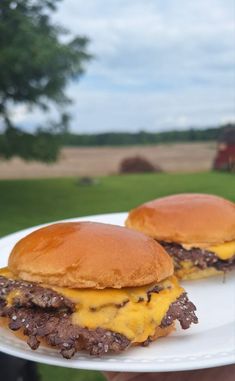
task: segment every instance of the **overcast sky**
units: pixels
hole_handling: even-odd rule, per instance
[[[67,93],[73,98],[74,102],[70,110],[73,117],[72,126],[73,131],[89,133],[107,131],[138,131],[142,129],[153,131],[170,129],[174,127],[183,128],[190,126],[210,126],[235,120],[235,0],[64,0],[59,6],[58,12],[54,17],[57,22],[67,27],[75,34],[87,35],[91,41],[89,49],[96,57],[88,66],[86,74],[79,82],[69,84]],[[44,116],[36,110],[30,115],[22,105],[14,113],[15,121],[29,127],[42,120]]]

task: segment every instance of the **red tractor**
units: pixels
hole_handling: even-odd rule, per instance
[[[218,145],[217,152],[213,165],[213,169],[218,170],[222,170],[226,171],[235,172],[235,126],[230,126],[232,127],[227,127],[223,129],[218,141]]]

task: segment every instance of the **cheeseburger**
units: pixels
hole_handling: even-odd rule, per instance
[[[235,268],[235,204],[223,198],[211,195],[203,194],[180,194],[161,198],[146,203],[138,207],[130,212],[126,222],[126,226],[143,232],[152,237],[160,243],[172,257],[174,261],[175,273],[180,279],[194,279],[224,273]]]
[[[108,352],[118,353],[133,345],[146,345],[159,337],[169,334],[174,328],[175,319],[179,321],[183,329],[188,329],[191,323],[197,323],[194,304],[190,302],[184,290],[172,275],[173,267],[172,260],[161,245],[149,237],[129,229],[112,225],[88,222],[56,223],[35,231],[19,241],[11,251],[7,268],[0,269],[0,306],[1,324],[7,323],[10,330],[17,331],[26,338],[29,346],[34,350],[42,343],[58,349],[62,356],[69,359],[78,351],[85,350],[92,355],[102,355]]]

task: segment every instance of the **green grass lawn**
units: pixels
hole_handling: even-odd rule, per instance
[[[0,181],[0,236],[10,233],[23,228],[60,219],[93,214],[125,211],[147,200],[157,197],[171,194],[179,192],[201,192],[217,194],[226,197],[235,201],[235,174],[215,173],[210,173],[182,174],[157,174],[114,176],[100,178],[98,184],[91,186],[78,185],[78,180],[75,178],[68,178],[33,180],[20,180]]]
[[[210,172],[212,173],[180,174],[158,174],[114,176],[100,178],[97,184],[92,186],[84,186],[78,185],[78,178],[68,178],[37,180],[22,180],[0,181],[0,236],[4,235],[27,227],[60,219],[93,214],[125,211],[145,201],[161,196],[182,192],[202,192],[220,195],[235,201],[235,175],[230,174]],[[39,369],[42,376],[42,381],[95,381],[104,380],[100,373],[94,372],[80,371],[40,365]]]
[[[39,369],[39,373],[42,379],[42,381],[105,381],[105,379],[100,372],[89,371],[83,370],[78,370],[58,367],[40,364],[38,368]]]

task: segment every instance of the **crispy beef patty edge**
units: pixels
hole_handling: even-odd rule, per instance
[[[198,248],[194,248],[187,250],[179,244],[175,243],[171,243],[160,241],[160,243],[165,249],[171,257],[173,257],[176,270],[182,267],[180,263],[182,261],[190,261],[197,267],[203,270],[210,267],[213,267],[219,271],[225,272],[231,270],[235,268],[235,255],[231,258],[227,260],[223,260],[219,258],[213,253],[209,251]]]
[[[9,328],[14,331],[22,329],[24,334],[28,337],[27,342],[30,347],[34,350],[38,348],[40,344],[40,339],[44,339],[47,344],[60,350],[61,355],[65,358],[70,359],[77,352],[81,350],[87,350],[91,355],[100,356],[109,352],[119,353],[127,348],[131,345],[131,341],[122,334],[101,328],[90,329],[72,324],[72,320],[71,316],[75,308],[74,304],[68,299],[50,289],[42,287],[34,283],[9,279],[0,275],[0,316],[4,317],[9,319]],[[195,314],[196,307],[189,300],[186,293],[182,293],[176,301],[171,304],[166,314],[162,320],[160,327],[165,328],[172,324],[175,319],[179,321],[183,329],[188,329],[192,322],[197,324],[198,320]],[[21,290],[12,300],[11,306],[7,306],[7,298],[12,290]],[[160,292],[159,287],[155,287],[148,291],[149,293]],[[144,344],[151,342],[151,338],[149,338]],[[121,308],[124,306],[115,306]]]

